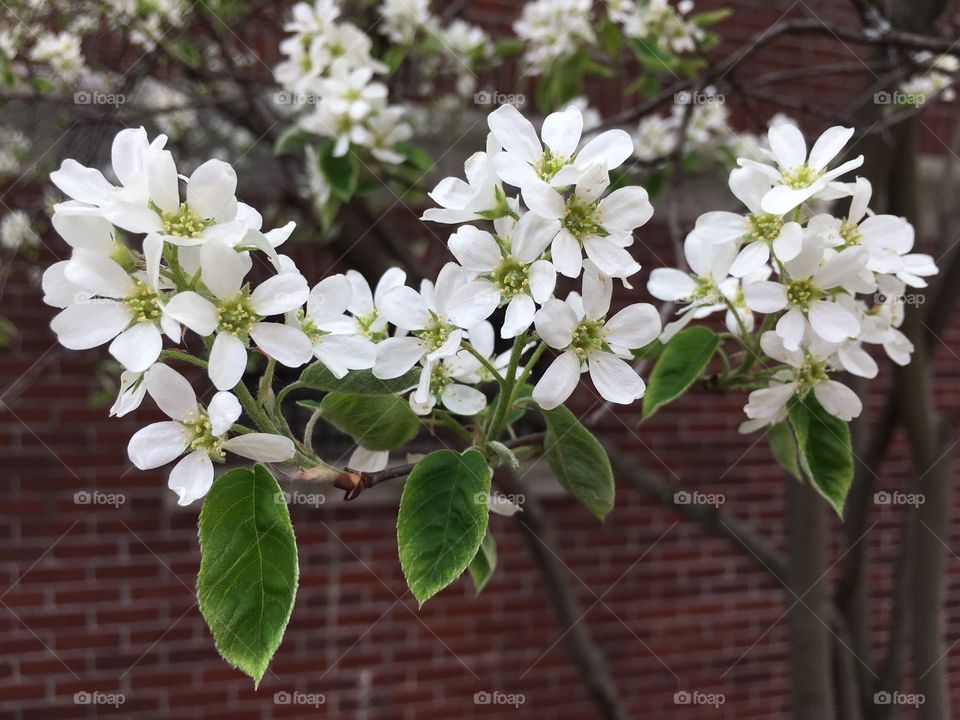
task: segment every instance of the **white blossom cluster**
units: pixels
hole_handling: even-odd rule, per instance
[[[911,76],[900,85],[899,94],[895,99],[903,98],[903,102],[898,104],[907,104],[919,107],[938,96],[945,101],[949,102],[957,98],[953,87],[957,80],[957,75],[960,70],[960,60],[953,55],[946,54],[935,56],[931,53],[925,51],[914,54],[914,61],[920,64],[927,65],[928,69],[921,73]]]
[[[301,1],[293,7],[291,19],[283,27],[290,35],[281,42],[280,49],[286,59],[275,68],[275,80],[286,90],[275,96],[278,103],[294,105],[299,112],[298,123],[304,130],[335,141],[333,155],[339,157],[345,155],[353,145],[369,148],[375,158],[388,163],[400,163],[405,158],[393,148],[395,144],[411,137],[411,128],[403,121],[404,107],[388,104],[388,86],[374,78],[387,72],[387,66],[371,56],[372,42],[369,36],[353,24],[339,19],[341,9],[336,0],[316,0],[313,5]]]
[[[740,213],[720,211],[702,214],[684,243],[689,272],[661,267],[652,271],[647,290],[660,299],[684,303],[677,319],[664,328],[663,341],[692,321],[723,311],[728,331],[746,340],[757,330],[761,353],[756,371],[764,386],[750,393],[742,433],[782,420],[790,398],[813,392],[825,410],[846,421],[858,416],[863,407],[855,392],[830,377],[832,372],[845,371],[868,379],[876,376],[879,368],[862,345],[877,344],[899,365],[908,363],[913,346],[899,330],[910,288],[922,288],[937,269],[931,256],[912,252],[915,231],[905,219],[870,212],[871,185],[863,177],[850,184],[838,178],[862,165],[862,156],[830,168],[853,134],[852,128],[830,127],[808,151],[802,133],[794,124],[778,123],[768,133],[770,149],[766,162],[742,158],[730,177],[730,189],[747,210]],[[842,217],[816,211],[817,202],[850,198],[847,214]],[[765,316],[760,326],[753,313]]]
[[[573,54],[582,49],[594,45],[596,41],[593,25],[591,0],[534,0],[524,5],[520,17],[513,23],[513,29],[517,36],[527,42],[524,58],[533,73],[543,72],[555,61]]]
[[[688,18],[694,7],[692,0],[681,0],[675,7],[666,0],[612,0],[606,3],[608,14],[611,20],[622,26],[624,34],[628,37],[640,39],[649,39],[663,48],[678,54],[694,51],[705,35],[704,31]]]
[[[229,452],[264,461],[284,461],[295,455],[291,438],[237,426],[241,382],[252,350],[292,369],[317,359],[340,379],[350,371],[370,368],[378,379],[398,378],[419,367],[410,387],[410,405],[423,415],[439,408],[468,418],[483,411],[488,400],[478,386],[508,372],[536,344],[538,357],[548,346],[560,352],[532,393],[543,408],[557,407],[573,392],[581,373],[588,370],[599,393],[612,402],[628,403],[643,395],[644,383],[629,364],[630,350],[649,344],[661,332],[659,317],[652,305],[633,304],[607,319],[614,277],[625,281],[640,268],[629,254],[633,230],[651,218],[652,208],[642,187],[624,187],[608,194],[609,173],[634,151],[627,133],[608,130],[581,146],[582,116],[574,107],[546,118],[541,135],[510,105],[491,113],[487,149],[466,161],[467,181],[447,177],[431,194],[441,207],[426,212],[426,219],[462,225],[449,240],[456,261],[445,265],[436,279],[411,289],[399,268],[388,271],[372,290],[360,274],[331,275],[311,288],[291,259],[276,250],[293,231],[293,224],[263,232],[260,214],[235,198],[237,179],[233,167],[217,159],[204,162],[186,178],[180,175],[162,134],[151,141],[143,128],[120,131],[112,144],[113,183],[97,170],[66,159],[50,179],[70,199],[55,206],[51,225],[72,248],[71,257],[48,268],[43,277],[44,302],[61,309],[50,325],[63,346],[80,350],[104,345],[123,368],[120,394],[110,414],[129,414],[148,394],[170,419],[139,431],[129,443],[130,460],[141,469],[158,467],[185,455],[170,474],[169,484],[185,504],[205,495],[213,479],[213,466]],[[208,377],[217,393],[205,407],[187,381],[165,363],[164,346],[178,358],[187,330],[203,339]],[[514,339],[514,352],[498,356],[494,352],[495,330],[488,320],[500,306],[507,311],[498,335]],[[556,274],[582,279],[582,292],[555,299]],[[258,253],[273,270],[259,285],[248,278]],[[383,465],[386,456],[359,449],[352,461]],[[515,187],[519,196],[507,196],[503,183]]]

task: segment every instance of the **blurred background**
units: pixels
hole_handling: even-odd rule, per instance
[[[189,1],[7,2],[0,9],[0,441],[6,466],[0,482],[0,716],[7,718],[465,718],[947,718],[960,701],[960,552],[953,486],[960,388],[958,213],[957,4],[950,2],[788,0],[610,3],[488,0],[377,3],[343,0],[339,19],[370,39],[369,53],[383,62],[399,158],[351,151],[346,168],[330,160],[330,137],[305,120],[316,102],[289,79],[305,35],[292,2]],[[810,139],[832,124],[858,129],[849,154],[866,154],[876,210],[906,216],[917,227],[917,250],[933,255],[942,272],[908,309],[904,329],[917,349],[909,369],[882,360],[879,379],[859,387],[866,410],[854,426],[856,477],[843,523],[808,489],[784,475],[760,436],[737,435],[745,397],[697,388],[641,425],[640,406],[611,411],[585,386],[572,403],[609,449],[617,478],[617,507],[601,524],[534,463],[523,466],[524,513],[490,518],[498,543],[498,570],[479,596],[464,577],[419,610],[403,580],[396,554],[395,521],[402,481],[382,484],[348,503],[336,489],[288,487],[300,558],[300,589],[286,636],[259,689],[220,659],[195,603],[198,504],[179,508],[162,471],[138,472],[126,459],[128,437],[159,415],[152,407],[111,419],[117,371],[105,350],[76,353],[57,345],[40,281],[43,268],[70,255],[48,221],[51,206],[62,199],[47,177],[65,158],[108,169],[111,139],[124,126],[165,133],[184,174],[212,156],[232,162],[239,176],[238,198],[263,212],[265,228],[298,222],[286,249],[311,281],[354,267],[373,282],[386,267],[401,264],[415,281],[446,263],[449,228],[418,219],[433,202],[424,194],[485,146],[486,114],[504,102],[518,103],[529,118],[576,102],[596,127],[622,127],[634,135],[638,151],[623,173],[649,189],[657,213],[637,234],[634,255],[643,266],[634,290],[619,291],[615,304],[652,300],[644,287],[651,268],[674,265],[682,238],[702,211],[733,207],[725,179],[736,158],[761,153],[770,122],[796,122]],[[347,463],[349,439],[327,429],[315,442],[333,465]]]

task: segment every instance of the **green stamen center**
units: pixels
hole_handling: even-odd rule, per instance
[[[569,158],[563,156],[555,155],[549,148],[545,148],[541,157],[535,166],[535,170],[540,178],[545,181],[551,180],[568,162]]]
[[[491,279],[503,295],[511,297],[517,295],[526,293],[529,287],[528,270],[527,266],[510,257],[505,257],[491,275]]]
[[[787,297],[788,303],[792,306],[806,311],[813,300],[819,299],[822,293],[819,289],[815,287],[809,277],[804,279],[792,280],[788,282],[787,289]]]
[[[784,184],[791,189],[800,189],[808,187],[821,178],[822,172],[808,165],[804,164],[785,170],[781,173]]]
[[[847,220],[841,226],[839,233],[841,238],[848,247],[859,245],[862,239],[862,233],[860,232],[858,224]]]
[[[782,218],[776,215],[759,213],[757,214],[750,213],[747,218],[750,230],[748,235],[749,239],[771,243],[778,237],[784,224]]]
[[[239,336],[246,334],[258,317],[252,306],[246,293],[242,292],[230,300],[220,301],[217,306],[218,324],[220,330]]]
[[[206,412],[199,407],[194,411],[188,414],[180,423],[193,437],[189,445],[189,450],[204,450],[214,461],[223,461],[225,453],[222,447],[223,437],[213,435],[212,424]]]
[[[562,222],[563,227],[571,233],[579,242],[591,236],[605,236],[609,234],[603,227],[599,215],[599,203],[585,203],[574,196],[568,199]]]
[[[442,323],[437,316],[431,313],[431,318],[427,325],[424,329],[416,332],[415,335],[427,344],[429,352],[433,352],[443,346],[449,336],[452,326]]]
[[[822,361],[816,359],[808,355],[801,367],[796,370],[796,379],[801,387],[809,389],[827,377],[826,364]]]
[[[579,323],[574,331],[571,346],[581,361],[585,361],[592,352],[603,350],[606,346],[602,333],[603,321],[592,320],[585,318],[579,322]]]
[[[718,294],[719,290],[712,276],[706,275],[704,276],[697,276],[694,281],[695,286],[689,301],[701,301],[713,298]]]
[[[191,209],[187,203],[182,203],[176,211],[161,211],[161,218],[163,225],[162,230],[164,234],[188,238],[196,238],[208,227],[215,222],[211,219],[205,219]]]
[[[123,299],[133,318],[134,322],[139,323],[149,321],[156,321],[160,319],[162,313],[159,305],[157,292],[151,287],[140,281],[135,281],[133,294]]]

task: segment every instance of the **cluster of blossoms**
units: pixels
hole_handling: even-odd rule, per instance
[[[789,399],[813,392],[825,410],[846,421],[858,416],[863,406],[854,392],[829,376],[833,371],[845,371],[868,379],[877,375],[877,365],[862,345],[879,344],[896,364],[908,363],[913,346],[897,328],[902,321],[908,288],[921,288],[937,270],[931,256],[913,253],[914,230],[903,218],[869,212],[871,185],[863,177],[850,184],[838,178],[863,164],[862,156],[830,168],[854,132],[837,126],[826,131],[808,152],[802,135],[795,125],[780,122],[767,133],[770,147],[766,162],[742,159],[730,176],[730,189],[745,207],[746,212],[710,212],[701,216],[684,243],[690,271],[654,269],[647,288],[657,298],[683,303],[679,318],[665,327],[662,339],[666,340],[691,321],[724,311],[727,329],[742,341],[756,362],[745,386],[754,388],[744,409],[749,419],[740,429],[746,433],[783,420]],[[851,198],[845,218],[817,211],[818,202]],[[759,327],[753,313],[765,315]]]
[[[625,36],[640,39],[651,39],[662,48],[678,54],[693,51],[705,36],[704,30],[688,18],[694,7],[692,0],[681,0],[675,7],[665,0],[614,0],[606,3],[608,15],[612,21],[621,25]]]
[[[152,50],[165,34],[174,28],[181,28],[192,5],[184,0],[153,0],[146,2],[135,0],[106,0],[106,13],[108,22],[115,26],[129,29],[129,39],[146,50]]]
[[[252,351],[293,369],[317,359],[338,379],[353,370],[367,370],[384,381],[412,374],[408,401],[415,412],[425,416],[439,410],[470,418],[484,412],[488,400],[479,385],[508,376],[524,380],[547,346],[559,353],[531,393],[544,409],[562,404],[587,369],[601,397],[626,404],[643,395],[644,383],[628,363],[631,351],[652,342],[662,329],[654,307],[635,303],[607,319],[614,277],[626,282],[640,268],[628,252],[634,229],[648,221],[653,212],[642,187],[623,187],[608,194],[609,173],[633,154],[628,134],[612,129],[581,144],[583,117],[576,107],[546,117],[540,136],[515,108],[506,105],[490,115],[487,149],[466,161],[467,181],[446,177],[431,194],[441,207],[426,212],[425,219],[461,225],[448,241],[453,257],[434,280],[411,289],[402,270],[389,270],[372,290],[360,274],[331,275],[312,288],[289,257],[278,252],[294,224],[264,232],[259,213],[236,199],[237,176],[230,164],[209,159],[185,178],[179,174],[163,135],[150,141],[144,129],[121,130],[112,144],[113,183],[97,170],[66,159],[50,179],[70,199],[56,205],[51,225],[72,248],[71,257],[48,268],[43,277],[44,301],[60,309],[51,325],[62,345],[78,350],[104,345],[124,369],[112,415],[129,414],[148,394],[171,420],[145,427],[130,441],[129,454],[137,468],[157,468],[185,454],[170,474],[169,484],[184,505],[204,495],[212,483],[214,463],[224,462],[227,451],[269,463],[292,459],[298,451],[293,438],[276,423],[260,432],[236,424],[242,409],[257,419],[242,381]],[[187,358],[205,367],[216,395],[204,406],[185,378],[163,362]],[[505,307],[499,337],[514,340],[511,352],[495,355],[495,331],[488,318]],[[387,455],[358,448],[350,466],[383,467]],[[554,298],[557,274],[582,281],[582,292]],[[187,354],[188,331],[202,339],[206,361]],[[249,278],[257,254],[271,276],[255,286]],[[508,195],[503,184],[515,187],[517,196]]]
[[[915,54],[913,59],[917,64],[926,65],[928,69],[905,80],[900,86],[897,95],[891,98],[896,104],[905,104],[919,107],[938,95],[948,103],[957,97],[953,87],[957,80],[957,75],[960,70],[960,60],[953,55],[946,54],[935,56],[931,53],[924,51]]]
[[[513,29],[517,36],[527,43],[524,59],[533,72],[543,72],[556,60],[569,56],[596,43],[596,35],[593,28],[592,9],[593,3],[589,0],[535,0],[524,4],[520,18],[513,23]]]
[[[717,94],[715,88],[707,87],[700,93],[681,92],[677,94],[670,116],[650,115],[640,121],[634,133],[637,159],[644,163],[653,164],[664,163],[676,149],[683,133],[684,151],[715,162],[723,162],[730,156],[744,156],[754,158],[759,156],[762,139],[750,133],[735,132],[728,124],[729,113],[722,95]]]
[[[275,68],[275,79],[286,90],[276,95],[277,102],[310,109],[298,117],[300,127],[311,133],[334,140],[333,154],[338,157],[346,154],[352,145],[368,148],[379,161],[390,163],[401,163],[404,157],[395,151],[394,145],[411,137],[411,128],[403,121],[404,107],[388,104],[388,86],[374,78],[387,72],[387,65],[371,57],[372,41],[367,34],[351,23],[339,20],[341,10],[336,0],[318,0],[312,5],[302,2],[293,7],[291,20],[283,27],[290,35],[281,42],[280,49],[286,59]]]

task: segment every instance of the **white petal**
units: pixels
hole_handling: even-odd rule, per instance
[[[447,409],[456,414],[469,417],[478,414],[486,407],[487,400],[485,395],[475,388],[456,383],[446,385],[441,395],[442,402]]]
[[[466,269],[478,272],[489,272],[495,269],[502,259],[500,249],[492,235],[471,225],[464,225],[448,239],[448,245],[451,252],[460,264]]]
[[[417,338],[407,337],[389,338],[378,344],[376,362],[373,368],[373,373],[377,378],[390,379],[401,376],[413,367],[425,355],[425,349]]]
[[[806,162],[806,144],[802,133],[794,124],[784,123],[771,127],[768,132],[768,138],[771,149],[780,167],[786,169],[802,165]]]
[[[566,110],[552,113],[545,118],[541,130],[543,142],[552,150],[555,155],[562,157],[569,157],[573,155],[580,141],[583,128],[583,117],[581,111],[575,107],[568,107]]]
[[[581,368],[579,360],[574,352],[570,351],[559,355],[547,369],[534,388],[532,395],[533,399],[542,408],[548,410],[556,408],[567,400],[576,387],[581,372]]]
[[[776,333],[782,340],[784,348],[790,351],[797,351],[803,338],[804,333],[806,326],[806,321],[801,310],[793,308],[779,318],[776,327]]]
[[[770,281],[758,281],[747,285],[743,288],[744,300],[749,308],[759,313],[772,313],[783,309],[787,304],[787,296],[786,287],[778,283]]]
[[[214,476],[214,470],[212,462],[207,452],[203,450],[195,450],[182,459],[172,470],[168,479],[168,487],[179,496],[178,505],[185,506],[205,496],[212,485]]]
[[[462,328],[469,328],[487,319],[498,308],[500,299],[500,292],[492,282],[485,280],[476,280],[460,287],[452,295],[446,305],[448,319],[454,324]]]
[[[533,300],[530,296],[524,294],[513,297],[507,306],[503,324],[501,328],[501,338],[508,339],[516,337],[528,329],[534,319],[536,308]]]
[[[353,452],[348,460],[347,467],[356,471],[369,472],[377,472],[386,468],[389,460],[389,451],[375,451],[369,450],[358,445]]]
[[[792,260],[800,254],[803,246],[803,232],[801,226],[795,222],[787,222],[781,229],[780,233],[773,243],[773,251],[777,258],[784,262]]]
[[[299,367],[307,363],[313,355],[313,347],[306,335],[298,328],[280,323],[268,322],[257,322],[250,329],[250,336],[259,348],[282,365],[293,368]]]
[[[769,258],[769,248],[766,243],[760,241],[750,243],[743,247],[740,251],[736,259],[729,269],[729,274],[738,278],[742,278],[755,272],[764,266]]]
[[[320,338],[314,345],[314,354],[325,364],[332,360],[344,368],[350,370],[372,368],[376,360],[377,352],[377,345],[363,337],[344,335],[328,335]]]
[[[51,328],[57,334],[59,342],[69,349],[82,350],[98,346],[110,340],[126,328],[131,318],[130,313],[124,305],[112,300],[91,300],[72,305],[59,313],[51,322]]]
[[[556,283],[556,270],[551,262],[544,260],[536,260],[528,267],[528,279],[530,292],[533,298],[536,302],[541,304],[551,297],[554,291]]]
[[[295,446],[290,439],[279,435],[266,433],[249,433],[228,439],[223,444],[224,449],[247,458],[263,462],[281,462],[291,459],[295,453]]]
[[[571,343],[573,333],[578,323],[577,316],[567,303],[556,299],[551,299],[544,304],[536,314],[535,319],[535,324],[538,335],[549,345],[556,349],[564,349]]]
[[[588,257],[602,273],[611,277],[625,278],[638,272],[641,266],[637,263],[626,249],[615,244],[606,238],[594,237],[589,237],[584,240],[583,246]]]
[[[247,365],[247,351],[242,341],[231,333],[222,332],[218,333],[211,349],[208,364],[208,371],[210,379],[218,390],[232,390],[240,381]]]
[[[673,268],[655,268],[651,273],[647,285],[647,289],[655,298],[666,301],[674,301],[688,299],[695,290],[695,281],[686,272]]]
[[[202,280],[209,290],[217,297],[221,299],[231,299],[239,293],[244,277],[249,269],[249,259],[222,241],[214,239],[206,242],[200,247],[200,259],[202,271]]]
[[[129,184],[136,174],[143,169],[143,157],[149,145],[148,137],[144,128],[126,128],[117,133],[112,144],[111,157],[113,170],[120,182],[125,185]]]
[[[187,184],[187,201],[191,210],[204,218],[210,218],[220,221],[233,219],[227,216],[231,209],[235,210],[236,204],[235,195],[237,184],[237,176],[235,170],[229,164],[219,160],[212,159],[203,163],[192,173]]]
[[[118,190],[106,180],[100,171],[85,167],[74,160],[68,159],[62,162],[60,169],[50,174],[50,179],[60,190],[73,199],[81,202],[99,206],[110,202],[115,198]]]
[[[525,213],[516,224],[511,240],[511,253],[516,259],[525,264],[532,263],[540,257],[560,230],[560,224],[558,220],[544,218],[534,213]]]
[[[818,181],[806,187],[798,189],[793,189],[783,185],[779,185],[773,188],[765,194],[761,202],[761,207],[764,212],[779,215],[783,215],[791,211],[813,196],[825,186],[823,182]]]
[[[776,417],[795,392],[796,388],[795,383],[788,383],[752,391],[748,398],[748,403],[744,409],[748,418],[765,420]]]
[[[601,164],[606,167],[608,171],[616,168],[633,155],[634,149],[633,141],[628,133],[619,129],[615,129],[604,132],[590,140],[578,153],[575,164],[579,168],[586,168],[592,165]]]
[[[180,292],[170,299],[164,308],[164,313],[187,327],[194,332],[202,336],[207,336],[214,332],[219,322],[217,308],[208,300],[193,291]]]
[[[841,383],[831,380],[825,380],[815,385],[813,390],[816,397],[825,410],[840,419],[848,422],[862,413],[862,403],[856,393]]]
[[[841,347],[838,352],[840,362],[844,369],[851,373],[860,377],[871,379],[877,376],[879,369],[875,360],[860,346],[856,344],[848,344]]]
[[[629,231],[643,225],[652,217],[654,211],[646,190],[639,186],[630,186],[618,189],[600,201],[599,207],[604,226],[608,228]]]
[[[179,422],[171,421],[163,421],[146,426],[132,436],[128,445],[128,455],[131,461],[139,470],[146,470],[156,468],[168,463],[178,457],[186,450],[191,439],[190,434]]]
[[[240,417],[242,410],[238,399],[231,392],[221,391],[216,393],[207,406],[207,412],[211,425],[211,430],[214,435],[219,436],[225,434]]]
[[[547,219],[559,219],[563,217],[566,205],[562,195],[558,191],[538,178],[535,182],[526,183],[521,190],[524,201],[531,211]]]
[[[829,342],[841,342],[849,337],[856,337],[860,331],[860,324],[855,315],[838,304],[830,301],[821,300],[812,304],[808,311],[808,315],[811,327],[816,334]]]
[[[610,318],[604,325],[605,337],[610,344],[628,349],[636,349],[646,346],[655,339],[661,331],[661,320],[658,312],[655,307],[649,304],[638,303],[625,307]]]
[[[119,334],[110,345],[109,350],[110,354],[128,370],[135,372],[143,372],[156,362],[162,349],[162,337],[159,330],[154,322],[148,321],[139,323]]]
[[[79,287],[97,295],[114,298],[121,298],[132,292],[134,285],[132,280],[126,271],[110,258],[97,251],[76,248],[65,270],[65,275],[68,280]]]
[[[350,307],[356,303],[355,311],[362,315],[370,314],[374,309],[372,296],[368,284],[359,274],[351,270],[350,277],[340,274],[329,276],[320,281],[309,293],[306,312],[309,318],[316,323],[323,323],[340,317]],[[362,292],[365,296],[357,304],[358,294]]]
[[[518,156],[528,163],[534,163],[542,155],[542,147],[533,125],[512,105],[506,104],[501,106],[488,116],[488,126],[496,138],[506,151]]]
[[[281,314],[299,309],[307,300],[310,292],[306,279],[298,273],[282,273],[268,279],[255,288],[250,297],[251,305],[258,315],[263,317]]]
[[[103,217],[93,215],[56,211],[50,220],[54,228],[67,243],[76,248],[83,248],[96,251],[108,255],[114,247],[113,230],[112,225]]]
[[[569,231],[562,228],[553,241],[551,247],[551,254],[552,262],[557,272],[567,277],[575,278],[579,276],[582,269],[583,254],[579,243]]]
[[[597,269],[592,262],[585,263],[582,287],[582,302],[586,316],[591,319],[598,320],[605,318],[610,306],[613,289],[613,281]]]
[[[833,256],[814,274],[813,279],[815,285],[823,289],[829,289],[853,282],[866,265],[869,258],[869,252],[864,247],[850,247]]]
[[[421,295],[411,288],[406,286],[402,286],[393,289],[386,293],[379,304],[379,308],[382,314],[390,323],[404,330],[413,330],[420,329],[426,326],[430,318],[427,304]]]
[[[747,222],[741,214],[725,211],[712,211],[700,215],[697,219],[694,231],[708,242],[717,243],[733,242],[738,240],[748,231]]]
[[[612,354],[605,352],[595,352],[589,356],[588,363],[589,373],[594,385],[601,396],[611,402],[621,404],[628,404],[643,396],[645,389],[645,384],[638,374],[628,363]]]
[[[840,126],[835,126],[826,130],[815,142],[809,157],[809,165],[818,170],[822,170],[835,158],[854,134],[854,129]]]
[[[197,399],[193,388],[184,376],[166,365],[157,363],[144,375],[144,384],[151,397],[160,409],[169,417],[175,420],[182,420],[189,414],[195,412],[197,408]]]

